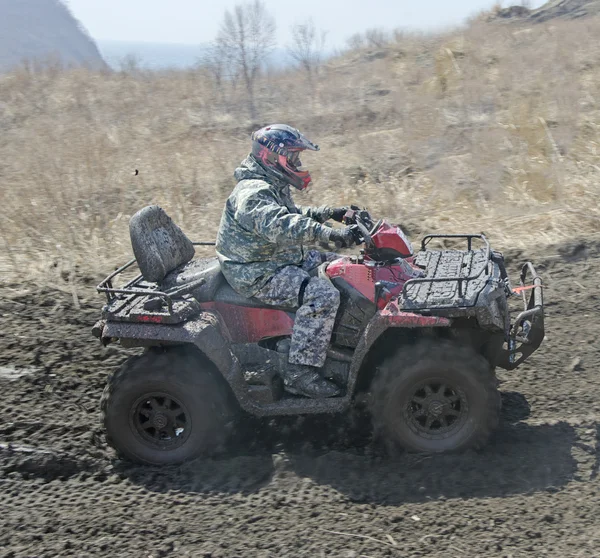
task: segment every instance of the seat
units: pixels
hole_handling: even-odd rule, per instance
[[[256,308],[263,308],[284,310],[288,312],[297,310],[297,306],[278,306],[270,305],[254,297],[249,298],[239,294],[225,281],[224,281],[214,296],[214,301],[240,306]]]
[[[270,305],[256,298],[248,298],[238,293],[229,285],[221,271],[217,257],[193,260],[169,273],[160,284],[161,289],[165,290],[171,288],[185,285],[199,279],[204,278],[206,282],[191,293],[198,302],[220,302],[244,307],[278,309],[289,311],[296,309],[292,307],[278,307]]]
[[[173,270],[191,261],[196,251],[192,243],[160,206],[146,206],[131,217],[129,225],[132,248],[142,276],[148,281],[160,283]]]
[[[217,291],[226,281],[221,271],[219,262],[216,257],[193,260],[177,268],[169,273],[160,284],[160,289],[165,290],[182,286],[196,281],[203,278],[205,282],[191,293],[198,302],[208,302],[213,300]]]

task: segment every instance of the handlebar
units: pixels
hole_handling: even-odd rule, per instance
[[[369,210],[356,208],[356,206],[352,206],[351,210],[348,210],[343,218],[343,223],[348,226],[352,227],[355,239],[357,245],[364,243],[367,249],[375,247],[372,240],[372,235],[378,227],[381,221],[375,222],[368,211]]]

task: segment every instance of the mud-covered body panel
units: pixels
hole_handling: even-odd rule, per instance
[[[101,332],[101,340],[119,339],[123,346],[147,346],[154,345],[193,344],[212,361],[222,374],[227,375],[232,366],[233,357],[229,348],[229,343],[227,331],[218,315],[210,312],[202,312],[198,316],[183,323],[174,325],[119,322],[106,322]]]
[[[437,328],[446,328],[452,326],[452,320],[447,318],[435,316],[425,316],[403,311],[395,300],[386,305],[385,309],[376,313],[362,332],[353,355],[349,373],[348,392],[354,393],[361,369],[367,358],[372,347],[383,334],[391,328],[408,328],[412,329]]]
[[[234,343],[255,343],[265,338],[291,335],[294,322],[294,314],[286,311],[270,308],[256,308],[237,306],[221,302],[203,303],[203,309],[216,311],[222,318],[227,327],[230,336],[230,340]]]

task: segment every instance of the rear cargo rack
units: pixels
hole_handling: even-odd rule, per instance
[[[431,286],[436,283],[457,283],[458,295],[461,300],[465,295],[465,285],[467,282],[479,279],[485,273],[490,273],[489,267],[492,254],[489,242],[483,234],[429,234],[422,239],[421,246],[421,251],[425,252],[429,243],[434,239],[465,239],[467,242],[467,248],[468,252],[473,252],[473,240],[477,239],[483,243],[483,261],[485,262],[476,273],[466,276],[435,277],[411,279],[404,284],[402,291],[402,296],[404,300],[410,300],[409,289],[426,284]],[[455,305],[434,305],[436,310],[448,308],[455,308]],[[418,307],[417,310],[428,310],[428,307]]]
[[[108,275],[96,288],[97,292],[105,293],[107,300],[109,304],[115,300],[127,297],[140,297],[144,296],[162,300],[167,307],[169,315],[173,315],[173,306],[175,300],[201,286],[206,281],[202,279],[186,284],[181,287],[177,287],[162,291],[144,283],[144,277],[140,274],[123,286],[118,288],[113,287],[113,279],[138,263],[134,258]],[[193,242],[193,246],[214,246],[215,242]]]

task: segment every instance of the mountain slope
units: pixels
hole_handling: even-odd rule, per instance
[[[95,69],[107,67],[95,43],[65,5],[58,0],[0,0],[0,71],[6,70],[27,59],[47,60],[51,58],[57,58],[67,65],[86,65]]]

